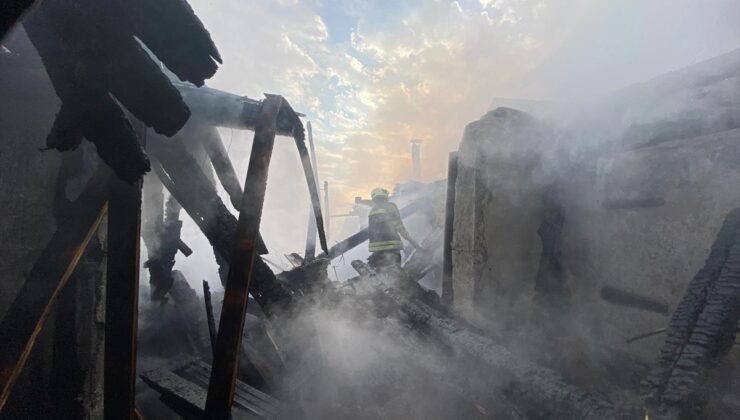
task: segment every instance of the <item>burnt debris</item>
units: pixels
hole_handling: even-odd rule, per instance
[[[652,418],[676,419],[682,416],[695,416],[700,412],[706,396],[701,395],[702,385],[710,369],[724,357],[733,345],[738,329],[737,324],[740,317],[740,209],[735,209],[727,215],[703,267],[690,282],[682,299],[671,318],[665,342],[662,347],[658,363],[646,382],[647,403],[651,410]]]
[[[138,180],[149,168],[149,162],[122,107],[159,133],[172,137],[190,117],[190,111],[177,90],[144,48],[141,42],[181,79],[199,85],[214,74],[220,57],[207,32],[186,2],[173,0],[161,1],[110,2],[49,0],[40,3],[31,14],[24,19],[24,27],[42,59],[62,105],[47,140],[47,147],[62,151],[77,148],[83,137],[94,143],[101,158],[112,167],[120,178],[128,182]]]

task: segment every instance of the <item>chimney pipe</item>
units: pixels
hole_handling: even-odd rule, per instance
[[[419,181],[421,177],[421,140],[415,139],[417,140],[411,140],[411,146],[412,168],[412,180]]]

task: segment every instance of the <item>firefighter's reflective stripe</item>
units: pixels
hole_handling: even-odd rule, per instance
[[[369,214],[369,216],[373,216],[382,214],[386,214],[386,209],[382,208],[378,209],[373,209]]]
[[[373,242],[369,244],[369,251],[374,252],[390,250],[395,250],[402,249],[403,245],[401,241],[392,240],[394,241],[377,242]]]

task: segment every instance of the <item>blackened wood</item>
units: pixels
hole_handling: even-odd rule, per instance
[[[0,42],[8,32],[12,29],[16,22],[18,22],[22,16],[30,10],[36,2],[35,0],[13,0],[4,2],[0,8]]]
[[[115,176],[107,167],[99,167],[89,180],[85,188],[68,213],[70,216],[58,228],[32,268],[27,278],[0,324],[0,411],[6,402],[12,387],[28,358],[38,336],[62,289],[69,279],[90,240],[96,231],[108,209],[107,205],[109,185]]]
[[[654,336],[666,332],[667,328],[662,328],[645,333],[643,333],[626,339],[626,343],[631,343],[635,341]]]
[[[227,257],[238,220],[229,211],[219,196],[215,187],[205,174],[195,159],[188,151],[180,138],[167,139],[153,135],[149,140],[148,151],[161,165],[162,172],[158,169],[154,168],[164,185],[201,229],[214,247],[223,257]],[[259,244],[259,252],[267,254],[267,249],[260,235]]]
[[[124,10],[129,17],[135,35],[144,42],[151,51],[174,73],[182,80],[191,82],[197,86],[203,85],[205,79],[211,78],[217,69],[216,62],[222,63],[220,55],[208,32],[187,2],[182,0],[135,0],[128,2],[122,2]]]
[[[254,130],[256,126],[262,105],[262,101],[256,100],[207,87],[197,88],[189,84],[173,82],[174,86],[178,89],[192,112],[193,117],[206,124],[213,126],[236,129]],[[293,136],[295,121],[287,112],[278,116],[276,128],[276,133],[280,135]]]
[[[740,209],[735,209],[726,216],[704,265],[690,282],[684,295],[671,318],[657,365],[646,380],[646,401],[652,417],[663,418],[696,418],[699,414],[692,411],[698,405],[694,403],[708,371],[724,357],[733,345],[738,330],[737,325],[740,315]]]
[[[669,307],[666,302],[653,298],[611,286],[604,286],[600,292],[600,296],[605,301],[617,305],[625,306],[666,315],[670,313]]]
[[[210,182],[192,157],[176,139],[163,143],[156,138],[150,138],[149,145],[152,156],[161,158],[163,162],[155,161],[153,168],[167,189],[178,201],[198,226],[212,245],[223,281],[228,273],[228,263],[227,259],[237,224],[236,219],[226,208]],[[277,281],[273,272],[261,258],[255,261],[255,274],[250,292],[268,316],[286,309],[292,300],[291,294]],[[268,253],[260,238],[259,253]]]
[[[315,257],[316,240],[317,229],[316,220],[312,205],[309,210],[309,215],[304,258],[305,261],[309,261]],[[309,143],[310,153],[313,169],[314,178],[318,184],[317,159],[313,140],[312,127],[310,120],[306,125],[307,134]]]
[[[242,195],[242,189],[238,179],[237,175],[227,151],[216,128],[211,126],[203,125],[194,130],[195,134],[199,137],[223,188],[227,193],[234,208],[238,208],[240,204]]]
[[[281,96],[268,96],[263,106],[261,117],[255,133],[240,211],[239,220],[229,263],[229,272],[220,319],[213,364],[206,403],[206,417],[210,419],[229,419],[234,395],[243,327],[249,290],[249,286],[257,253],[257,241],[266,188],[268,170],[274,143],[277,116],[284,101]]]
[[[331,237],[331,219],[329,195],[329,186],[328,181],[324,180],[324,203],[325,219],[326,225],[325,227],[326,231],[327,241],[329,241]]]
[[[314,176],[314,172],[305,142],[302,136],[295,136],[295,140],[304,170],[304,174],[307,182],[316,225],[318,232],[320,245],[324,253],[328,253],[328,249],[324,227],[317,182]]]
[[[443,264],[442,293],[441,300],[444,305],[450,305],[453,301],[453,283],[452,244],[454,232],[454,215],[456,192],[457,168],[457,153],[453,152],[449,154],[448,165],[447,191],[446,196],[444,233],[443,244]]]
[[[215,348],[216,337],[217,335],[213,310],[210,289],[208,282],[204,280],[203,283],[204,294],[204,298],[206,313],[208,327],[211,346],[211,351],[213,352]]]
[[[139,255],[141,206],[141,182],[130,184],[116,180],[112,186],[109,200],[107,273],[106,280],[106,308],[104,395],[104,411],[106,419],[130,419],[134,417],[135,397],[137,321],[138,313]]]
[[[331,247],[328,253],[328,258],[333,259],[350,250],[368,240],[369,235],[368,228],[365,228]],[[412,215],[426,206],[429,202],[429,197],[422,197],[400,209],[400,214],[402,219]],[[322,254],[318,257],[326,257],[327,253]]]
[[[121,39],[111,37],[105,40],[106,45],[112,50],[116,50],[115,55],[108,57],[106,81],[108,91],[135,116],[158,133],[171,136],[178,132],[184,125],[190,116],[190,112],[177,89],[172,85],[169,79],[135,39],[128,37]]]

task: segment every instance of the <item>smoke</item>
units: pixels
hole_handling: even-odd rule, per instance
[[[300,349],[299,360],[289,360],[283,400],[307,418],[344,419],[348,418],[369,419],[440,419],[486,417],[503,407],[493,407],[495,389],[494,381],[482,380],[466,361],[438,342],[399,322],[392,316],[385,317],[374,303],[352,298],[336,301],[305,305],[291,320],[280,320],[279,347]]]

